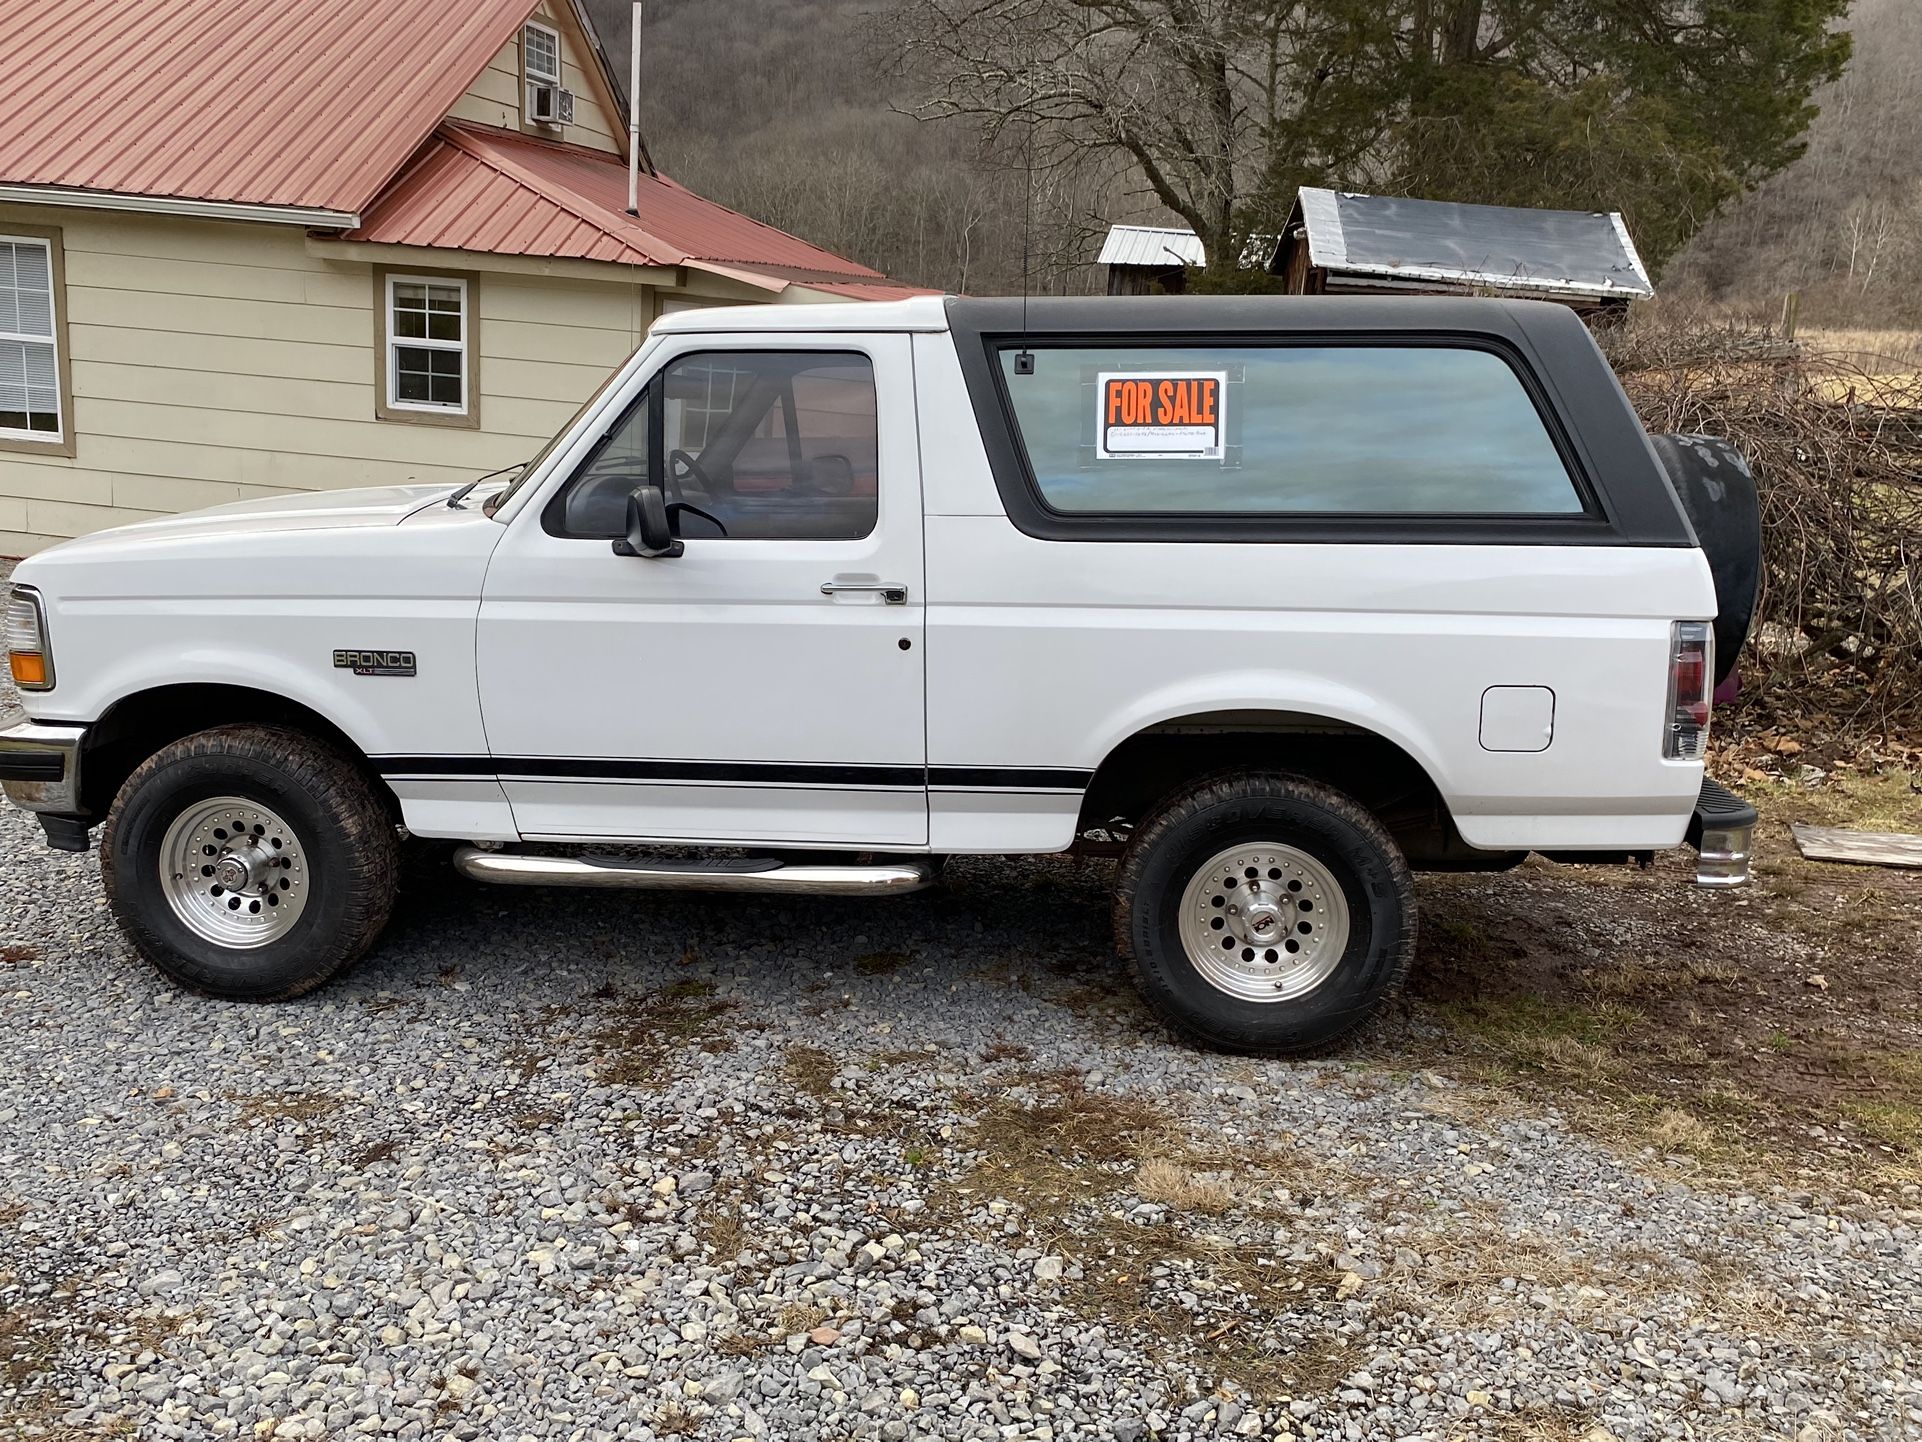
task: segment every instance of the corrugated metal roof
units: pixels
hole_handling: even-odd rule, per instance
[[[91,0],[0,0],[0,181],[200,200],[359,211],[380,191],[533,9],[537,0]]]
[[[1205,248],[1199,237],[1187,228],[1114,225],[1109,230],[1096,264],[1166,268],[1177,264],[1199,266],[1206,265]]]
[[[639,216],[626,214],[627,170],[617,159],[599,152],[460,122],[443,124],[417,160],[372,207],[348,240],[497,253],[583,259],[637,265],[694,265],[779,291],[792,282],[819,289],[848,284],[891,295],[913,293],[874,271],[700,197],[662,175],[639,176]]]
[[[1302,187],[1299,202],[1313,264],[1332,270],[1481,286],[1588,295],[1647,296],[1654,289],[1620,214],[1503,207],[1377,196]]]
[[[879,302],[893,301],[918,296],[937,296],[944,293],[933,288],[914,286],[892,281],[870,282],[806,281],[796,283],[811,291],[821,292],[845,299]]]

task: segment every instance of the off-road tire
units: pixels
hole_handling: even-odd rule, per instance
[[[133,945],[170,980],[196,992],[229,1000],[272,1001],[296,997],[317,988],[364,955],[391,915],[398,880],[398,840],[392,816],[367,777],[346,756],[303,732],[274,726],[233,725],[210,729],[173,742],[142,764],[121,787],[109,812],[101,843],[101,869],[112,914]],[[272,808],[301,835],[310,889],[304,909],[287,934],[253,950],[219,946],[182,924],[163,892],[160,872],[162,839],[175,818],[197,802],[222,795],[244,798]]]
[[[1209,777],[1170,797],[1136,829],[1120,862],[1115,889],[1114,925],[1116,949],[1132,964],[1140,990],[1154,1011],[1173,1028],[1215,1049],[1258,1055],[1302,1054],[1324,1049],[1364,1022],[1401,983],[1415,951],[1416,907],[1412,875],[1396,843],[1371,813],[1343,793],[1315,781],[1279,772],[1242,772]],[[1332,873],[1348,905],[1348,938],[1332,971],[1307,993],[1290,1001],[1257,1002],[1240,999],[1208,982],[1190,959],[1181,939],[1179,915],[1184,888],[1211,857],[1244,841],[1278,843],[1305,852]]]

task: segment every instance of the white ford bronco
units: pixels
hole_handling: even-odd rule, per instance
[[[458,842],[453,864],[478,882],[878,895],[922,888],[953,854],[1113,853],[1116,941],[1160,1015],[1211,1045],[1277,1053],[1321,1045],[1358,1023],[1404,974],[1417,934],[1412,869],[1504,869],[1525,857],[1624,862],[1691,841],[1705,882],[1744,880],[1753,811],[1703,775],[1711,692],[1745,637],[1759,563],[1754,491],[1738,455],[1715,441],[1647,436],[1581,321],[1551,304],[1411,298],[924,299],[889,304],[712,310],[663,318],[636,354],[538,456],[494,480],[290,496],[125,527],[50,549],[20,564],[7,604],[6,647],[27,714],[0,732],[0,780],[60,849],[85,850],[97,825],[111,910],[136,947],[173,980],[218,997],[276,999],[313,989],[372,947],[391,913],[401,852],[418,838]]]

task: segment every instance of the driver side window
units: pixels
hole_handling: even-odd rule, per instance
[[[669,363],[581,466],[546,517],[549,531],[564,536],[607,539],[624,534],[627,495],[639,485],[660,484],[668,501],[689,507],[675,512],[677,534],[690,538],[856,540],[872,533],[878,517],[877,406],[872,364],[864,354],[833,352],[707,351],[679,356]]]

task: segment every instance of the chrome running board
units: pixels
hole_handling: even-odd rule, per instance
[[[464,847],[454,855],[456,869],[475,881],[509,885],[827,895],[877,895],[913,892],[930,884],[934,872],[929,864],[913,862],[862,865],[788,864],[767,857],[737,860],[640,863],[611,857],[533,855]]]

